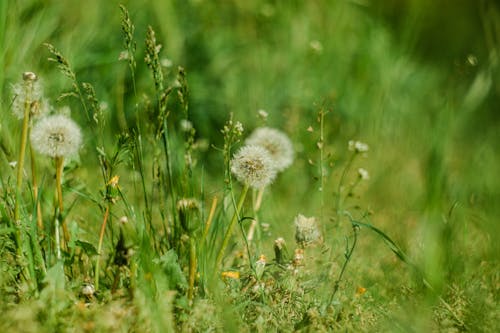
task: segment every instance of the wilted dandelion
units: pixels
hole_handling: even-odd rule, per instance
[[[306,217],[300,214],[295,218],[294,222],[296,230],[295,235],[296,242],[301,246],[305,246],[314,242],[321,240],[321,234],[317,225],[315,217]]]
[[[276,262],[281,265],[286,259],[287,254],[286,247],[286,243],[285,241],[281,236],[274,241],[274,249]]]
[[[75,155],[78,151],[82,142],[82,137],[80,127],[72,120],[68,117],[63,115],[53,115],[41,119],[34,126],[30,137],[33,148],[40,153],[54,158],[57,157],[67,157]]]
[[[268,151],[263,147],[252,145],[248,145],[241,148],[234,156],[231,162],[231,170],[232,172],[240,182],[253,188],[262,188],[270,184],[274,179],[276,175],[276,170],[275,165]]]
[[[262,127],[256,129],[247,139],[245,143],[248,145],[253,145],[265,148],[271,156],[275,165],[277,172],[282,171],[292,164],[294,156],[293,146],[290,140],[286,134],[276,129],[267,127]]]

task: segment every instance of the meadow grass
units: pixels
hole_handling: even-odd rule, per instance
[[[458,3],[438,18],[434,12],[439,4],[409,0],[401,3],[362,1],[238,1],[226,2],[182,1],[88,1],[84,3],[33,1],[0,1],[0,166],[0,289],[1,331],[36,332],[304,331],[487,332],[498,331],[499,262],[498,227],[500,191],[498,141],[500,9],[493,2]],[[71,146],[76,129],[64,123],[46,133],[47,149],[37,126],[50,118],[39,114],[45,112],[72,119],[82,131],[82,144]],[[288,139],[294,150],[281,163],[276,152],[288,150]],[[34,92],[33,81],[43,86],[43,95]],[[266,132],[270,139],[258,140]]]

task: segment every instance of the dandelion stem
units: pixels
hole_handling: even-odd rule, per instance
[[[253,207],[255,217],[252,221],[247,233],[247,239],[249,243],[252,242],[256,228],[257,228],[258,233],[257,234],[259,240],[259,229],[258,227],[259,223],[257,214],[260,209],[265,188],[261,188],[260,190],[259,188]]]
[[[32,176],[32,180],[33,184],[32,183],[34,199],[36,203],[36,216],[37,226],[39,230],[43,230],[44,226],[43,225],[41,206],[38,195],[39,194],[38,189],[39,191],[36,173],[36,162],[34,154],[34,151],[32,147],[30,147],[31,165]]]
[[[28,83],[25,88],[26,90],[26,98],[24,108],[24,114],[22,128],[20,149],[17,167],[16,192],[16,199],[14,209],[14,219],[15,223],[18,223],[20,219],[20,210],[21,190],[23,178],[25,155],[27,143],[29,128],[29,122],[31,107],[31,101],[32,85]],[[16,232],[16,241],[18,247],[18,251],[22,250],[21,249],[20,230],[19,232],[19,228]]]
[[[340,222],[340,218],[342,214],[341,207],[342,209],[342,197],[341,193],[343,184],[344,184],[345,178],[352,165],[353,162],[357,154],[358,153],[354,152],[353,153],[350,158],[343,171],[341,177],[339,181],[337,192],[337,198],[336,207],[338,220],[337,221],[337,226]]]
[[[25,88],[26,90],[26,97],[24,105],[24,113],[21,137],[21,142],[19,156],[17,166],[17,172],[14,213],[14,217],[15,229],[14,234],[18,259],[21,259],[23,254],[22,249],[21,227],[20,214],[21,189],[23,180],[24,164],[29,128],[29,121],[31,109],[31,98],[33,87],[32,82],[26,82]]]
[[[99,281],[100,263],[101,253],[103,242],[106,227],[107,223],[109,217],[110,207],[111,204],[108,204],[105,211],[102,224],[101,227],[98,246],[97,253],[97,257],[95,269],[95,290],[98,290],[99,286]]]
[[[337,279],[335,282],[333,291],[329,299],[328,306],[332,303],[333,299],[339,288],[340,283],[342,279],[348,264],[349,263],[357,243],[358,229],[359,228],[356,224],[352,223],[353,231],[353,243],[351,247],[349,249],[348,244],[345,254],[345,261],[344,263]]]
[[[220,249],[216,259],[215,272],[219,269],[222,261],[225,250],[227,246],[235,224],[239,217],[240,212],[246,197],[249,188],[249,184],[245,184],[239,198],[234,214],[226,232]]]

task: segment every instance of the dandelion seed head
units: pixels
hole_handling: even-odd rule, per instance
[[[290,140],[286,134],[276,129],[267,127],[260,127],[255,130],[247,139],[245,142],[248,145],[256,145],[265,148],[269,153],[274,162],[277,171],[279,172],[284,170],[292,164],[294,157],[294,152],[292,144]]]
[[[250,185],[250,187],[259,189],[265,187],[273,181],[276,175],[276,169],[272,158],[267,150],[262,147],[253,145],[246,145],[239,150],[233,157],[231,164],[231,171],[241,183]]]
[[[30,117],[40,117],[48,113],[50,109],[49,105],[43,100],[43,87],[42,83],[33,72],[25,72],[23,75],[23,82],[12,85],[12,95],[13,99],[12,106],[12,111],[15,117],[19,119],[24,119],[25,108],[28,106],[30,109]]]
[[[71,119],[64,115],[52,115],[40,119],[34,126],[30,134],[31,143],[34,149],[41,154],[53,157],[70,157],[76,154],[81,146],[82,138],[81,131],[78,125]]]
[[[317,225],[315,217],[306,217],[300,213],[294,221],[296,231],[295,232],[295,238],[297,243],[301,246],[305,246],[314,242],[321,240],[321,234]]]

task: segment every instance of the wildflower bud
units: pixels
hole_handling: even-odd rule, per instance
[[[239,181],[250,186],[250,187],[259,189],[265,187],[273,181],[276,175],[276,170],[273,162],[267,150],[258,146],[247,145],[241,148],[234,156],[231,162],[231,170],[238,180]]]
[[[177,208],[179,216],[180,221],[182,226],[186,232],[190,233],[196,230],[199,226],[198,221],[194,220],[195,215],[199,210],[199,204],[197,200],[193,198],[181,198],[177,203]]]
[[[37,79],[37,75],[35,73],[31,72],[24,72],[22,76],[23,76],[23,80],[26,81],[36,81]]]
[[[292,164],[294,157],[293,145],[287,135],[277,129],[265,127],[258,128],[249,136],[245,142],[248,145],[253,145],[265,148],[269,153],[273,161],[278,172],[282,171],[287,168]]]
[[[93,284],[87,284],[83,286],[81,290],[81,294],[89,299],[91,299],[95,293],[95,288]]]
[[[81,146],[82,138],[80,128],[73,120],[66,116],[62,115],[54,115],[43,118],[34,125],[30,137],[33,148],[40,153],[52,157],[68,157],[76,154]]]
[[[295,218],[294,224],[296,229],[295,236],[296,241],[299,246],[304,247],[310,244],[321,240],[321,235],[317,225],[315,217],[306,217],[300,214]]]
[[[127,216],[124,216],[120,217],[119,221],[121,225],[126,225],[128,222],[129,221]]]
[[[258,111],[258,117],[262,119],[263,121],[267,120],[268,116],[268,114],[265,110],[261,109],[259,110]]]
[[[183,132],[188,132],[192,130],[193,129],[193,125],[190,121],[186,119],[182,119],[180,122],[180,127]]]
[[[365,143],[359,141],[355,141],[351,140],[348,144],[348,149],[357,153],[361,153],[366,152],[369,150],[369,146]]]
[[[283,264],[286,260],[286,255],[287,257],[286,250],[286,244],[284,239],[280,237],[274,241],[274,245],[275,259],[278,264]]]
[[[362,168],[359,168],[358,171],[358,175],[360,179],[365,180],[369,180],[369,175],[368,171]]]
[[[294,250],[293,266],[296,267],[300,266],[303,264],[304,256],[304,251],[302,248],[298,248]]]
[[[255,271],[257,280],[260,280],[264,272],[266,264],[266,258],[262,253],[259,258],[260,259],[256,261],[255,266]]]

